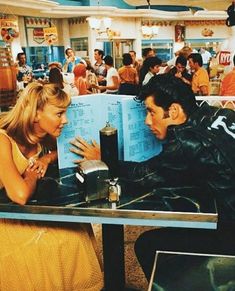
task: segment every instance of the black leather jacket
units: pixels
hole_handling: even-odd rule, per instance
[[[194,112],[184,124],[169,127],[166,141],[163,146],[163,151],[157,156],[147,161],[141,163],[129,162],[120,162],[120,175],[125,182],[129,181],[135,189],[143,188],[148,191],[155,188],[164,187],[177,187],[194,186],[203,189],[202,193],[210,192],[215,196],[219,203],[223,205],[223,209],[230,209],[230,213],[235,217],[235,112],[231,110],[213,107],[205,104]]]

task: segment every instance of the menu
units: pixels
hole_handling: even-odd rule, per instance
[[[134,96],[129,96],[105,94],[94,94],[74,97],[67,111],[68,124],[64,127],[61,135],[57,140],[59,169],[75,167],[74,160],[81,158],[69,151],[72,146],[69,142],[77,136],[80,136],[88,142],[95,140],[99,145],[99,130],[105,127],[107,122],[113,127],[118,129],[118,137],[119,159],[127,161],[136,161],[140,162],[148,159],[160,153],[162,149],[161,142],[156,139],[156,138],[145,124],[146,109],[143,103],[137,102],[135,101]]]

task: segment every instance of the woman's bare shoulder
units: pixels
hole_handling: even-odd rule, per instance
[[[11,148],[11,146],[12,142],[10,137],[3,131],[0,131],[0,147],[2,152],[5,153],[4,150],[8,149],[6,148]]]

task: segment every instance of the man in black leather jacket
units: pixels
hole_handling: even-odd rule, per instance
[[[219,225],[217,230],[169,228],[153,230],[143,233],[137,240],[135,247],[135,252],[147,278],[150,278],[155,252],[159,250],[235,255],[235,227],[232,222],[235,216],[235,112],[229,109],[217,108],[205,104],[198,108],[191,88],[180,81],[165,75],[160,75],[152,78],[149,84],[143,89],[140,97],[145,103],[147,110],[146,123],[158,139],[165,140],[162,152],[157,156],[143,163],[120,162],[121,176],[133,187],[142,187],[149,190],[161,187],[197,187],[203,193],[210,193],[216,198],[219,209]]]
[[[194,94],[189,86],[171,75],[165,74],[154,76],[142,90],[139,98],[145,102],[147,112],[146,123],[157,138],[164,141],[162,152],[157,156],[145,162],[140,163],[132,162],[120,162],[120,177],[126,187],[130,187],[133,192],[141,190],[148,191],[165,187],[172,189],[195,188],[203,195],[209,195],[207,199],[211,199],[211,195],[216,198],[218,210],[218,217],[219,221],[217,230],[176,228],[163,228],[149,231],[142,234],[135,243],[135,252],[147,278],[150,278],[155,254],[157,250],[204,253],[235,255],[235,132],[235,112],[230,109],[216,108],[205,104],[200,107],[197,106]],[[93,150],[91,146],[82,144],[82,150],[73,150],[91,160]],[[83,148],[89,149],[87,154]],[[95,159],[100,158],[99,154]],[[99,152],[98,147],[95,152]]]
[[[206,103],[199,107],[196,105],[196,101],[191,89],[186,86],[176,79],[162,74],[151,80],[151,85],[147,85],[140,96],[145,102],[147,112],[146,123],[159,140],[165,140],[162,152],[148,161],[140,163],[134,162],[120,162],[120,172],[122,179],[132,184],[131,187],[140,186],[150,190],[156,187],[167,187],[194,186],[199,187],[212,193],[226,208],[231,209],[230,216],[235,217],[235,112],[232,110],[214,107],[210,106]]]

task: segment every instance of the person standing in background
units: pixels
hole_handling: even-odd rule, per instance
[[[92,86],[95,88],[101,90],[101,92],[104,92],[110,94],[116,94],[118,93],[119,85],[119,75],[117,71],[113,66],[114,62],[112,57],[108,55],[104,58],[105,65],[107,72],[106,81],[106,85],[104,86]]]
[[[228,72],[222,80],[221,83],[220,92],[220,96],[235,96],[235,54],[233,57],[233,63],[234,67],[233,67],[232,71]],[[224,106],[227,108],[235,109],[235,102],[228,101],[222,103],[226,105]]]
[[[93,68],[94,66],[94,73],[96,74],[98,81],[99,85],[103,85],[104,86],[106,85],[106,81],[105,78],[107,74],[107,70],[105,66],[105,64],[103,60],[104,54],[103,50],[97,49],[96,50],[95,48],[94,53],[95,62]]]
[[[142,85],[146,85],[152,77],[156,75],[160,72],[160,69],[162,62],[163,61],[156,56],[155,57],[151,57],[147,58],[144,62],[144,67],[145,65],[146,70],[148,70],[147,74],[146,74],[144,79],[142,83]]]
[[[225,76],[222,80],[221,84],[220,93],[221,96],[235,96],[235,54],[233,57],[233,63],[234,67],[233,67],[232,71],[231,71],[225,75]]]
[[[141,68],[141,63],[137,60],[136,59],[136,52],[134,50],[130,50],[132,51],[129,51],[129,53],[131,56],[132,60],[132,64],[133,68],[134,68],[138,71],[137,72],[139,76],[140,66]]]
[[[195,95],[205,96],[210,95],[209,75],[205,68],[203,68],[203,62],[202,57],[200,53],[193,53],[188,56],[189,67],[190,66],[192,73],[193,71],[192,84],[192,89]]]
[[[193,52],[192,48],[188,46],[185,46],[179,50],[175,52],[174,57],[162,65],[167,67],[164,72],[167,73],[168,73],[170,69],[172,69],[175,65],[176,60],[178,56],[182,56],[186,58],[187,60],[188,58],[188,56]],[[186,67],[189,71],[190,68],[188,64],[188,62]]]
[[[187,64],[187,60],[186,58],[182,56],[178,56],[176,59],[175,66],[167,73],[171,74],[177,78],[181,79],[183,82],[191,86],[192,76],[192,75],[188,73],[186,68]]]
[[[132,58],[130,54],[129,53],[125,53],[124,55],[123,53],[123,66],[117,70],[120,78],[120,81],[119,94],[124,95],[136,95],[137,93],[137,87],[139,79],[138,76],[137,70],[133,67],[131,66],[132,64]]]
[[[62,71],[65,73],[72,73],[74,68],[76,64],[80,63],[81,59],[81,58],[75,56],[74,52],[72,48],[67,48],[65,51],[66,58],[65,58],[63,62]]]
[[[203,66],[206,70],[207,69],[211,58],[212,57],[210,52],[203,47],[201,47],[199,53],[201,54],[203,62]]]
[[[151,48],[144,48],[142,52],[143,62],[142,66],[141,67],[139,73],[139,84],[142,85],[144,79],[146,74],[148,73],[148,69],[150,69],[144,64],[146,64],[145,62],[148,58],[156,56],[155,55],[155,51]]]

